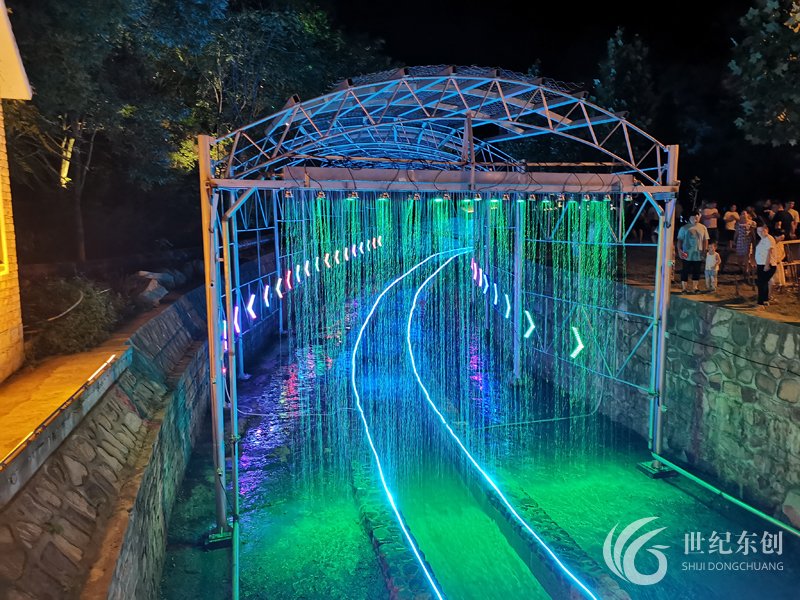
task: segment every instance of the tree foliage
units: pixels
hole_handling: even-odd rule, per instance
[[[732,87],[741,99],[742,116],[736,119],[736,124],[745,134],[746,139],[753,143],[777,146],[786,145],[795,146],[800,140],[800,37],[800,2],[789,0],[760,0],[739,20],[743,36],[733,49],[733,58],[729,64]]]
[[[630,40],[626,40],[624,29],[618,28],[614,36],[607,41],[607,54],[598,67],[598,76],[594,81],[594,99],[601,107],[618,112],[624,111],[628,113],[627,119],[646,131],[652,124],[659,107],[659,96],[656,91],[649,57],[650,49],[637,34]]]
[[[308,98],[324,92],[329,84],[348,75],[387,66],[380,44],[349,38],[333,26],[325,13],[300,5],[279,10],[250,9],[238,2],[231,9],[225,0],[9,0],[15,34],[35,94],[31,103],[7,103],[8,138],[16,181],[24,180],[30,188],[61,195],[73,208],[77,258],[84,261],[86,255],[83,230],[84,192],[88,180],[117,179],[122,173],[141,191],[170,183],[195,165],[194,139],[198,132],[222,133],[278,110],[293,93]]]
[[[323,93],[336,81],[362,72],[386,68],[388,62],[382,55],[381,45],[347,38],[333,27],[327,15],[322,10],[292,10],[280,11],[252,10],[230,16],[214,34],[212,40],[197,59],[196,67],[199,77],[195,115],[197,121],[213,133],[224,133],[281,109],[289,98],[296,94],[305,100]]]

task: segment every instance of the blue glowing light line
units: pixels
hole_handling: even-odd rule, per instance
[[[484,284],[483,287],[483,294],[486,295],[488,291],[489,287],[489,283],[488,278],[484,272],[483,279]]]
[[[354,393],[356,406],[363,424],[369,445],[376,462],[382,486],[403,533],[407,540],[414,555],[424,572],[436,597],[440,600],[445,600],[437,587],[431,574],[426,567],[417,547],[404,522],[397,507],[393,496],[389,489],[378,453],[372,438],[361,403],[356,382],[356,357],[365,330],[383,297],[397,284],[424,264],[438,256],[454,252],[449,251],[431,255],[411,268],[388,285],[377,298],[362,325],[356,339],[351,357],[351,385]]]
[[[509,318],[511,310],[511,305],[508,294],[504,293],[506,304],[506,311],[504,316],[507,320]]]
[[[255,294],[251,294],[246,306],[246,310],[250,318],[253,320],[257,319],[257,316],[253,309],[253,305],[256,298]]]
[[[426,279],[416,291],[409,314],[407,324],[407,346],[413,371],[418,384],[424,395],[427,402],[438,417],[451,437],[452,437],[474,467],[491,487],[499,498],[519,523],[523,526],[569,578],[592,600],[599,600],[597,596],[574,574],[564,565],[555,553],[546,543],[515,510],[497,485],[481,467],[452,429],[445,418],[433,402],[427,389],[422,381],[417,368],[411,341],[411,325],[419,296],[430,281],[450,262],[457,256],[454,256],[439,267],[431,276]]]
[[[535,325],[530,312],[528,310],[524,310],[524,313],[529,322],[529,326],[524,335],[525,339],[529,338],[532,334],[535,328]]]

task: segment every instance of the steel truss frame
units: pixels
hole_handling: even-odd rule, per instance
[[[305,192],[362,190],[389,194],[439,192],[480,194],[511,193],[533,200],[543,194],[610,195],[619,206],[613,245],[628,245],[629,229],[621,217],[626,195],[645,194],[637,218],[648,202],[656,207],[659,220],[653,311],[638,315],[649,323],[642,337],[653,336],[650,382],[646,387],[650,400],[650,450],[661,452],[661,416],[664,409],[665,332],[669,292],[677,178],[678,146],[665,146],[618,114],[597,107],[562,83],[503,71],[466,67],[416,67],[344,81],[328,94],[305,102],[293,97],[282,111],[219,138],[199,135],[200,188],[205,265],[213,444],[216,475],[216,531],[230,531],[233,539],[232,581],[234,598],[238,598],[239,543],[238,427],[237,378],[243,374],[244,338],[252,328],[276,317],[283,332],[282,302],[273,285],[281,265],[280,228],[287,191]],[[497,142],[554,134],[598,151],[606,162],[558,163],[561,172],[552,172],[553,163],[536,172],[496,147]],[[512,281],[515,331],[522,331],[523,305],[530,300],[521,287],[521,249],[525,242],[517,226]],[[255,267],[241,268],[240,249],[255,248]],[[230,520],[226,492],[226,440],[231,458]],[[521,336],[515,334],[514,369],[519,374]],[[622,368],[598,373],[623,381]],[[277,262],[273,267],[266,260],[268,244]],[[259,301],[255,319],[246,306]],[[230,405],[226,439],[225,404]],[[619,310],[618,317],[635,314]]]

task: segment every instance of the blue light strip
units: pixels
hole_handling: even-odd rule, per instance
[[[414,555],[424,572],[436,597],[440,600],[445,599],[437,587],[433,577],[426,567],[422,558],[401,516],[391,492],[388,487],[382,465],[371,435],[361,403],[356,382],[356,357],[363,334],[371,318],[382,299],[393,287],[424,264],[436,257],[445,254],[450,254],[455,251],[449,251],[431,255],[414,266],[392,282],[380,293],[364,321],[356,339],[351,357],[351,384],[355,398],[356,406],[365,429],[367,439],[377,465],[382,486],[389,501],[393,511]],[[462,253],[469,251],[463,248]]]
[[[452,429],[443,415],[432,401],[429,393],[422,381],[416,366],[416,362],[411,343],[411,326],[418,299],[423,290],[430,281],[437,276],[440,271],[457,257],[454,256],[441,265],[432,275],[427,278],[417,290],[413,300],[407,323],[407,346],[411,362],[412,369],[419,385],[427,401],[448,432],[475,468],[496,493],[498,497],[516,519],[535,539],[560,568],[564,574],[576,584],[583,592],[585,596],[594,600],[598,600],[597,596],[564,565],[555,553],[535,531],[521,517],[502,493],[497,485],[481,467]]]

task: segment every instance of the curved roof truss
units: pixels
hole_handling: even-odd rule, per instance
[[[392,167],[456,170],[472,165],[486,171],[524,170],[526,166],[496,147],[497,143],[555,134],[604,154],[613,174],[633,174],[643,185],[666,186],[668,147],[625,119],[625,114],[608,111],[587,101],[585,93],[577,93],[565,84],[510,72],[472,67],[435,67],[404,68],[339,83],[331,93],[303,102],[294,96],[281,111],[214,140],[211,151],[214,176],[225,179],[263,179],[275,176],[282,168],[291,166]]]

